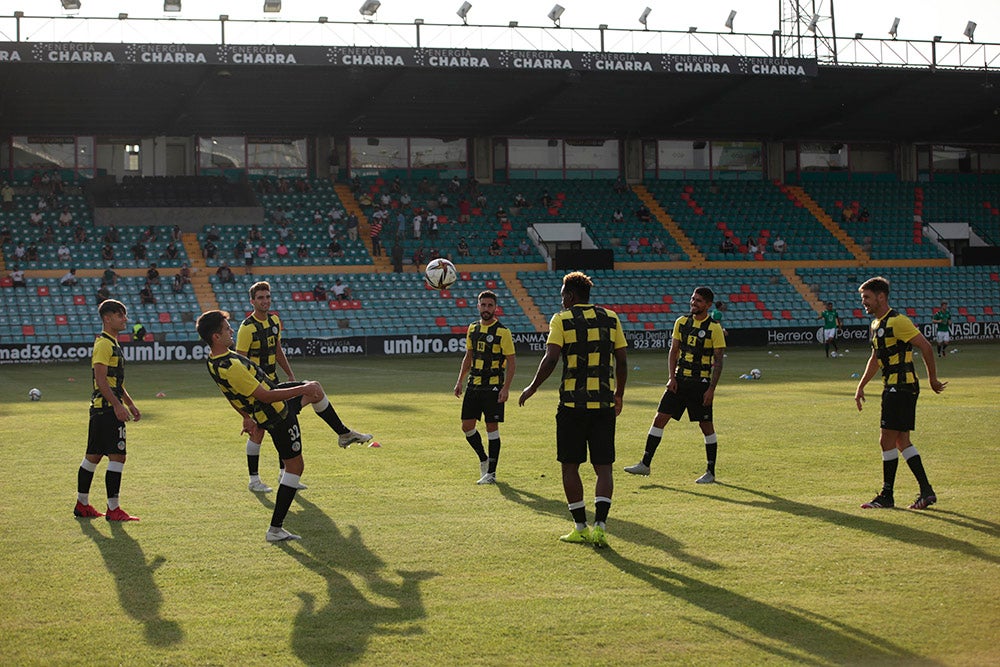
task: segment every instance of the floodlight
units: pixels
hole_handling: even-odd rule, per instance
[[[560,19],[565,10],[563,6],[556,4],[548,14],[548,18],[553,21],[556,27],[560,27]]]
[[[266,13],[277,13],[281,11],[281,0],[264,0],[263,11]]]
[[[692,26],[688,28],[688,32],[691,33],[693,33],[697,32],[698,28],[697,26]]]
[[[164,4],[163,9],[164,12],[181,12],[181,0],[164,0]]]
[[[601,23],[603,24],[599,24],[598,28],[603,31],[608,29],[609,28],[609,24],[607,24]]]
[[[224,22],[229,20],[229,15],[227,14],[220,14],[219,17],[220,22]]]
[[[61,0],[61,3],[64,10],[71,11],[77,11],[81,9],[81,4],[80,0]]]
[[[818,23],[820,18],[820,14],[814,14],[812,18],[807,26],[807,31],[814,33],[816,32]]]
[[[734,31],[734,23],[737,12],[736,10],[731,10],[725,23],[725,27],[729,29],[731,33]]]
[[[369,17],[375,16],[381,4],[379,0],[366,0],[358,11],[364,16]]]
[[[974,35],[977,25],[977,23],[973,21],[968,21],[964,32],[963,33],[969,40],[970,43],[974,41]]]
[[[417,25],[423,25],[424,23],[424,19],[420,18],[415,18],[414,20],[414,24]]]
[[[467,25],[467,16],[469,11],[472,7],[471,3],[467,1],[464,1],[456,13],[463,21],[463,23]]]
[[[941,42],[942,40],[942,36],[940,35],[937,35],[933,36],[933,41],[936,42]]]
[[[900,21],[900,17],[895,17],[889,32],[889,35],[895,40],[897,36],[898,28]]]
[[[128,18],[128,14],[126,13],[119,13],[118,15],[118,19],[121,20],[125,20]]]
[[[518,27],[519,23],[518,21],[514,20],[510,21],[509,22],[509,26],[510,28],[514,28]]]
[[[318,18],[318,22],[322,24],[323,24],[327,23],[329,19],[328,18],[327,16],[321,16],[319,17]]]
[[[651,7],[646,7],[643,11],[639,18],[639,23],[643,25],[644,29],[648,29],[647,23],[648,17],[651,12]]]

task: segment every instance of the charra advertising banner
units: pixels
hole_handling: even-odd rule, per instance
[[[815,59],[701,55],[465,49],[461,48],[398,48],[351,46],[214,45],[198,44],[127,44],[72,42],[0,43],[0,65],[20,63],[37,64],[195,65],[252,66],[306,66],[547,71],[559,70],[615,74],[651,73],[754,77],[814,77],[818,75],[818,64]]]

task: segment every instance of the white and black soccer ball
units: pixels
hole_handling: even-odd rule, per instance
[[[28,393],[28,397],[30,401],[37,401],[41,400],[42,394],[41,390],[37,388],[31,388]]]
[[[455,283],[458,278],[458,273],[454,264],[449,260],[442,258],[438,258],[429,262],[425,268],[424,274],[427,285],[434,289],[441,290],[446,289]]]
[[[749,372],[749,376],[753,379],[755,380],[759,380],[760,379],[762,374],[760,370],[761,369],[754,368]]]

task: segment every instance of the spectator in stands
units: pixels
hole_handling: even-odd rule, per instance
[[[182,280],[183,284],[191,284],[191,269],[188,263],[183,263],[178,273]]]
[[[296,251],[296,255],[299,259],[303,259],[308,258],[308,248],[305,243],[300,243]]]
[[[257,248],[256,251],[257,258],[263,261],[267,260],[269,256],[269,251],[265,243],[262,242]]]
[[[143,244],[141,240],[137,239],[136,243],[132,246],[131,251],[133,255],[134,260],[139,261],[143,261],[147,259],[147,247]]]
[[[526,256],[530,254],[530,247],[528,242],[526,239],[522,238],[518,246],[518,254],[522,256]]]
[[[37,209],[29,214],[29,223],[33,226],[40,227],[44,219],[44,215],[42,209]]]
[[[394,273],[403,273],[403,247],[398,238],[393,244],[391,252],[391,260]]]
[[[432,212],[429,212],[426,219],[428,230],[428,237],[431,239],[437,239],[439,230],[439,219],[437,215]]]
[[[364,192],[359,195],[358,199],[358,203],[363,207],[368,207],[373,205],[373,200],[370,194],[366,192]]]
[[[152,305],[156,305],[156,298],[153,293],[149,282],[147,281],[139,292],[140,304]]]
[[[39,257],[38,249],[36,243],[30,243],[26,249],[25,260],[31,262],[38,261]]]
[[[664,254],[665,246],[661,239],[658,236],[653,238],[650,244],[652,250],[655,254],[660,255]]]
[[[102,239],[103,243],[118,243],[120,239],[120,235],[118,230],[116,226],[112,225],[107,230],[104,235]]]
[[[13,252],[14,258],[18,260],[22,260],[26,259],[26,254],[27,252],[23,242],[19,241],[16,246]]]
[[[418,191],[422,194],[429,194],[433,193],[433,187],[429,181],[426,177],[421,179],[418,185]]]
[[[109,265],[104,271],[102,275],[102,282],[110,286],[116,286],[119,276],[114,269],[114,265]]]
[[[465,237],[460,237],[456,247],[458,255],[462,257],[470,257],[470,249]]]
[[[853,209],[849,206],[845,206],[842,211],[842,222],[853,222],[855,219],[855,214]]]
[[[731,238],[731,242],[734,248],[733,252],[741,252],[745,251],[745,248],[741,249],[741,241],[738,235],[733,234]]]
[[[247,248],[248,244],[246,239],[238,239],[234,246],[234,259],[239,259],[245,256],[245,252]]]
[[[508,212],[502,204],[498,206],[495,215],[496,221],[501,224],[505,223],[509,221]]]
[[[486,208],[488,201],[485,193],[479,193],[476,198],[476,206],[482,209]]]
[[[102,281],[95,295],[95,299],[97,304],[99,304],[108,299],[111,298],[111,293],[106,283]]]
[[[15,192],[12,186],[5,181],[3,185],[0,189],[0,198],[2,198],[2,206],[4,211],[10,211],[14,210],[13,199]]]
[[[401,195],[399,200],[402,207],[406,208],[410,206],[412,202],[412,198],[407,192],[403,192]]]
[[[461,189],[461,183],[457,175],[454,175],[449,183],[448,188],[449,192],[454,193],[458,193]]]
[[[623,194],[627,192],[629,188],[627,184],[620,175],[615,181],[613,185],[613,191],[617,194]]]
[[[392,199],[389,193],[383,190],[379,198],[379,202],[382,207],[389,207],[392,201]]]
[[[422,246],[418,246],[415,250],[412,257],[412,262],[414,266],[419,273],[421,265],[424,263],[424,250]]]
[[[419,241],[421,237],[421,231],[423,216],[419,213],[413,217],[412,222],[412,238]]]
[[[443,210],[454,207],[450,202],[448,195],[443,191],[441,191],[438,196],[438,203],[439,209]]]
[[[358,237],[358,230],[359,220],[357,216],[352,214],[347,217],[346,228],[348,238],[352,241],[356,241]]]
[[[271,216],[272,222],[277,225],[284,223],[288,223],[289,221],[287,212],[282,207],[278,207],[272,212]]]
[[[748,254],[752,256],[757,254],[759,252],[759,248],[755,239],[749,238],[747,242],[747,250]]]
[[[390,188],[393,193],[400,193],[402,186],[400,178],[396,175],[391,182]]]
[[[81,225],[77,224],[74,228],[74,232],[73,236],[75,244],[81,244],[86,243],[88,237],[86,228]]]
[[[158,238],[157,231],[153,225],[149,225],[142,233],[140,237],[141,241],[147,244],[156,242]]]
[[[45,226],[41,237],[40,242],[44,245],[48,245],[53,243],[55,239],[55,231],[51,224]]]
[[[280,241],[276,247],[276,255],[280,258],[284,258],[288,256],[289,252],[288,248],[283,241],[278,240]]]
[[[62,176],[59,170],[53,170],[51,177],[51,185],[53,193],[62,194],[63,190],[63,185]]]
[[[298,178],[295,183],[295,187],[296,191],[302,193],[307,193],[312,191],[311,183],[307,179],[303,178]]]
[[[71,253],[68,247],[64,243],[57,249],[57,254],[59,261],[66,262],[71,260]]]
[[[220,283],[234,283],[235,277],[232,271],[226,262],[222,262],[215,273]]]
[[[339,300],[350,300],[352,296],[350,287],[344,284],[339,277],[331,288],[332,295]]]
[[[520,208],[525,208],[529,207],[529,202],[522,193],[518,193],[513,200],[513,206]]]
[[[428,262],[430,262],[441,257],[440,250],[436,247],[432,246],[429,251],[428,256]]]
[[[492,256],[498,256],[502,254],[502,247],[500,244],[499,239],[495,238],[489,244],[488,253]]]
[[[248,240],[252,242],[259,242],[263,240],[263,236],[261,231],[258,226],[259,225],[254,224],[249,231],[248,236]]]
[[[214,242],[210,240],[206,240],[202,250],[203,258],[208,259],[214,260],[218,258],[218,247]]]
[[[155,262],[149,264],[150,265],[146,273],[146,280],[149,284],[154,285],[160,285],[160,274],[158,270]]]
[[[318,281],[313,289],[313,296],[314,300],[319,301],[325,301],[327,298],[327,290],[325,286],[322,281]]]
[[[10,228],[7,224],[0,228],[0,246],[10,244],[12,241],[12,233]]]
[[[179,273],[174,276],[172,283],[171,289],[174,294],[179,294],[183,292],[184,285],[184,281],[180,273]]]
[[[631,255],[635,255],[639,253],[640,245],[638,239],[632,235],[627,243],[627,252]]]
[[[12,287],[17,288],[26,288],[26,283],[24,271],[20,269],[19,265],[15,264],[9,275],[12,281]]]
[[[868,209],[864,207],[858,216],[858,222],[869,222],[870,216]]]
[[[171,240],[176,243],[181,242],[182,238],[182,231],[179,225],[174,224],[171,230]]]
[[[458,202],[458,219],[459,223],[469,223],[471,220],[471,203],[465,197],[461,197]]]
[[[651,221],[651,211],[642,203],[636,211],[636,215],[637,219],[643,222],[647,222]]]
[[[620,207],[616,208],[612,215],[611,222],[615,224],[623,224],[625,220],[625,217]]]
[[[253,273],[254,255],[255,255],[254,248],[250,243],[244,243],[243,257],[245,270],[245,274],[249,275]]]
[[[551,196],[548,190],[545,190],[541,197],[541,202],[544,208],[550,208],[554,204],[554,200]]]
[[[172,243],[168,243],[164,250],[162,257],[169,260],[174,260],[178,258],[179,254],[178,248],[175,243],[171,242]]]
[[[775,253],[782,254],[786,251],[787,244],[785,240],[779,235],[777,235],[772,243],[772,247]]]
[[[220,240],[220,236],[216,226],[211,225],[206,232],[206,241],[217,242]]]
[[[329,242],[327,249],[327,253],[329,257],[334,258],[340,258],[344,257],[345,253],[341,245],[335,237]]]
[[[114,247],[110,244],[106,244],[102,246],[101,253],[102,260],[106,261],[110,261],[114,260]]]
[[[396,218],[396,233],[395,237],[397,240],[401,240],[405,238],[406,234],[407,218],[401,209]]]
[[[58,217],[58,222],[60,226],[67,227],[71,226],[73,222],[73,215],[68,207],[64,206]]]
[[[370,238],[372,246],[372,256],[381,256],[382,254],[381,236],[382,228],[382,224],[376,220],[370,226]]]

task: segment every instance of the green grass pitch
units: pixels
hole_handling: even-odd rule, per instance
[[[687,421],[670,423],[648,479],[627,476],[620,467],[637,462],[665,380],[666,353],[632,353],[624,411],[618,422],[616,483],[607,550],[559,543],[557,537],[571,528],[553,448],[557,376],[521,409],[515,397],[529,381],[540,356],[522,354],[502,436],[499,485],[477,486],[478,462],[460,433],[458,400],[451,394],[461,357],[292,361],[298,377],[320,379],[347,425],[375,434],[382,447],[340,449],[331,431],[308,409],[302,413],[306,482],[285,523],[302,541],[270,546],[263,540],[274,496],[249,494],[239,420],[199,363],[130,364],[126,382],[144,417],[128,427],[129,456],[123,479],[122,506],[143,521],[122,525],[72,518],[77,470],[85,448],[90,373],[88,364],[0,366],[0,438],[7,463],[0,493],[4,529],[0,557],[0,664],[11,665],[627,665],[809,664],[983,665],[1000,663],[1000,346],[957,343],[958,353],[939,361],[940,377],[950,383],[944,394],[922,393],[914,437],[940,501],[927,511],[859,509],[881,487],[876,383],[864,413],[854,409],[852,373],[862,371],[867,352],[859,347],[840,359],[824,359],[822,349],[731,350],[714,408],[719,442],[718,485],[694,485],[705,464],[701,432]],[[901,462],[896,485],[896,501],[905,507],[916,496],[916,482]],[[268,440],[260,458],[263,481],[276,485],[276,456]],[[104,507],[104,463],[100,464],[91,493],[93,505]],[[589,516],[593,516],[593,471],[583,468]],[[736,379],[755,366],[764,372],[759,382]],[[40,403],[26,400],[33,385],[45,393]]]

